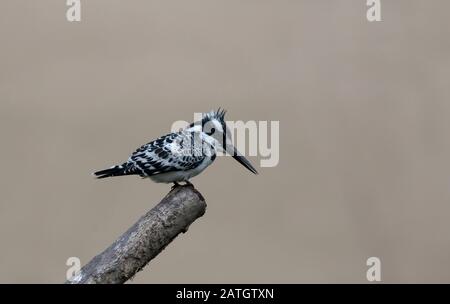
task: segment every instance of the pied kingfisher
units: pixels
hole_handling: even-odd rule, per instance
[[[154,182],[163,183],[174,183],[174,187],[179,185],[178,182],[184,182],[190,184],[189,179],[199,174],[214,161],[218,152],[226,152],[254,174],[258,174],[256,170],[251,164],[231,143],[231,134],[224,120],[226,111],[220,109],[202,115],[202,120],[191,124],[178,132],[170,133],[142,146],[132,153],[128,160],[122,164],[103,170],[93,173],[98,178],[104,178],[113,176],[134,175],[138,175],[144,178],[150,177]]]

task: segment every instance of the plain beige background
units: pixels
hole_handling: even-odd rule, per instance
[[[366,282],[366,258],[377,255],[382,261],[382,282],[450,282],[450,137],[450,88],[449,83],[450,53],[449,1],[398,0],[382,2],[382,23],[369,23],[366,19],[366,3],[361,0],[276,0],[131,0],[82,1],[82,23],[67,23],[65,1],[55,0],[35,1],[3,0],[0,5],[0,282],[64,282],[67,257],[77,256],[84,263],[101,251],[168,192],[171,186],[131,177],[95,181],[89,174],[124,160],[135,148],[167,132],[175,120],[191,120],[194,112],[208,111],[221,106],[228,110],[228,120],[280,120],[280,164],[275,168],[259,168],[259,157],[251,158],[261,173],[255,177],[230,158],[220,158],[193,182],[207,200],[208,212],[133,279],[137,283],[297,283]]]

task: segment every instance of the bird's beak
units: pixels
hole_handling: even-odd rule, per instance
[[[232,145],[231,144],[227,144],[227,148],[226,151],[236,160],[242,165],[250,171],[255,174],[259,174],[258,173],[256,170],[248,160]]]

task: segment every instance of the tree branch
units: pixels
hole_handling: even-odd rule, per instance
[[[77,275],[65,283],[74,284],[81,284],[110,283],[112,284],[123,283],[134,276],[139,271],[151,260],[155,257],[181,232],[186,232],[188,228],[194,221],[205,213],[206,207],[206,203],[202,195],[191,185],[176,187],[156,206],[143,216],[118,239],[110,246],[100,254],[95,257],[86,265],[81,270]]]

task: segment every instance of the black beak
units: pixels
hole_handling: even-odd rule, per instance
[[[232,145],[230,144],[228,145],[227,146],[227,152],[236,160],[242,165],[250,171],[255,174],[259,174],[258,173],[256,170],[248,160]]]

